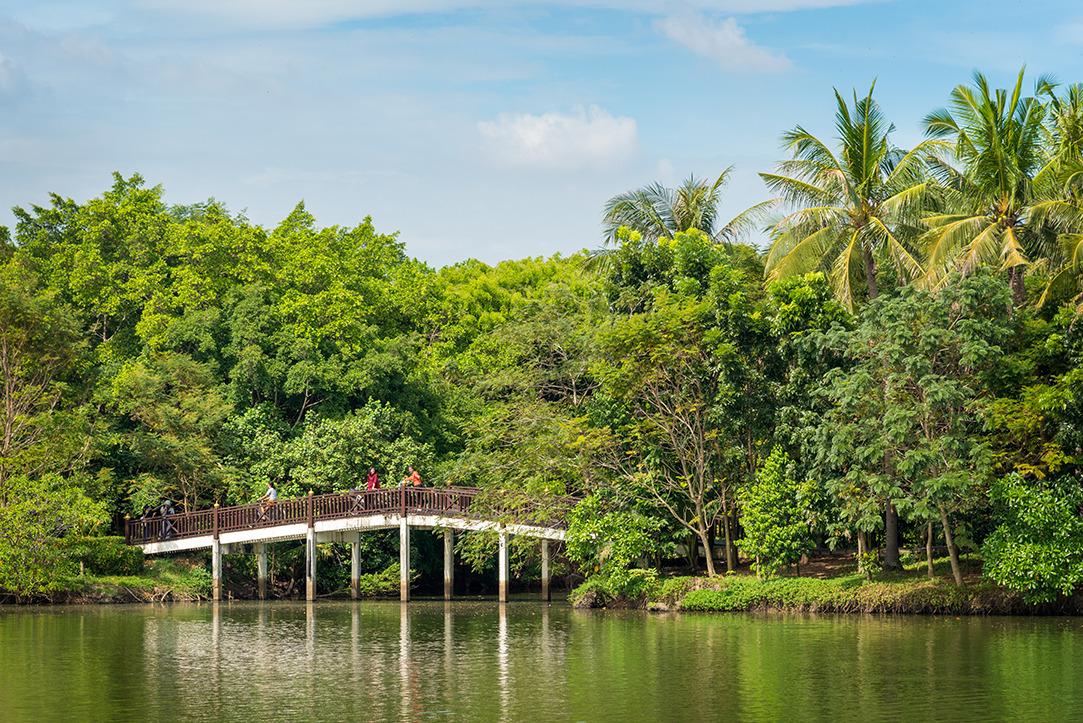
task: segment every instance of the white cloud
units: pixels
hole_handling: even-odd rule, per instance
[[[224,21],[255,27],[316,27],[349,20],[433,13],[447,13],[468,9],[493,8],[503,10],[509,7],[538,5],[537,0],[309,0],[302,2],[295,0],[128,0],[135,6],[152,10],[165,10],[185,16],[200,15],[218,18]],[[884,2],[889,0],[692,0],[688,5],[699,9],[738,14],[750,14],[857,5]],[[671,0],[550,0],[547,4],[566,7],[601,8],[655,14],[665,13]]]
[[[28,93],[28,84],[24,73],[15,65],[11,59],[6,57],[0,51],[0,101],[8,101],[13,100]]]
[[[477,123],[479,130],[500,162],[510,165],[532,167],[554,170],[572,170],[589,167],[611,168],[635,158],[640,152],[637,124],[634,118],[614,117],[603,109],[593,105],[588,109],[578,108],[568,115],[552,112],[537,116],[526,114],[502,114],[494,121]]]
[[[686,47],[698,55],[713,60],[725,69],[756,72],[784,72],[793,68],[793,64],[783,53],[758,46],[746,37],[744,28],[738,26],[735,18],[731,17],[715,24],[702,15],[685,7],[664,19],[654,21],[654,27],[670,39]]]
[[[102,27],[116,23],[118,13],[123,10],[124,0],[7,0],[0,14],[7,20],[13,20],[37,31],[53,33],[60,33],[93,27]]]
[[[662,179],[667,182],[675,176],[676,170],[670,158],[664,157],[658,161],[656,168],[657,175]]]
[[[117,63],[113,52],[100,38],[83,36],[75,33],[64,36],[60,41],[60,48],[69,55],[80,59],[80,61],[103,67],[113,66]]]
[[[1052,35],[1058,42],[1071,45],[1077,45],[1083,43],[1083,17],[1077,17],[1069,19],[1062,19],[1058,21],[1053,31]]]

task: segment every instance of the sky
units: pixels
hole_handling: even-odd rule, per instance
[[[1028,89],[1040,74],[1051,74],[1064,84],[1083,82],[1083,4],[1073,1],[946,0],[616,0],[533,2],[514,0],[4,0],[0,5],[0,224],[16,229],[11,208],[50,204],[50,192],[81,202],[108,191],[115,171],[162,187],[167,204],[190,204],[213,198],[270,231],[302,201],[320,226],[355,226],[369,216],[380,233],[398,232],[408,254],[437,268],[473,258],[488,263],[602,247],[602,205],[617,194],[655,182],[674,187],[690,176],[711,181],[732,165],[721,213],[727,219],[771,196],[758,176],[786,157],[778,138],[797,124],[833,145],[835,92],[864,95],[875,80],[875,97],[896,128],[891,140],[904,149],[921,141],[921,118],[946,104],[951,89],[982,71],[997,88],[1009,86],[1025,63]]]

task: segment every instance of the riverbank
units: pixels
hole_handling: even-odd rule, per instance
[[[65,578],[51,591],[17,599],[16,595],[0,590],[0,604],[34,604],[53,605],[114,604],[163,602],[190,602],[212,599],[212,580],[205,555],[182,555],[165,558],[147,559],[139,575],[104,575],[87,573]],[[359,595],[363,598],[397,598],[399,594],[399,566],[395,563],[382,572],[360,575],[359,580]],[[239,573],[227,567],[224,571],[224,591],[227,599],[256,599],[258,594],[255,583],[247,571]],[[269,594],[274,599],[294,599],[298,598],[296,580],[292,578],[270,587]],[[349,597],[351,591],[347,588],[321,593],[320,597]]]
[[[586,584],[573,592],[571,600],[578,607],[611,607],[644,609],[656,611],[731,612],[759,612],[884,613],[930,615],[1077,615],[1083,613],[1083,594],[1066,596],[1047,604],[1025,603],[1021,595],[981,577],[980,563],[969,563],[965,577],[965,588],[956,587],[945,560],[934,560],[934,577],[929,579],[924,561],[914,562],[895,573],[875,572],[870,579],[857,572],[851,558],[843,556],[826,556],[802,567],[805,576],[788,576],[760,580],[745,567],[737,573],[712,578],[682,575],[660,576],[633,597],[607,597],[598,591],[599,585]]]
[[[720,579],[682,578],[669,581],[669,593],[656,600],[647,601],[646,608],[654,610],[711,611],[720,612],[753,611],[848,613],[877,613],[953,615],[1074,615],[1083,612],[1083,597],[1076,595],[1041,605],[1027,604],[1020,595],[988,581],[980,581],[961,588],[943,580],[896,579],[871,582],[860,576],[826,579],[804,578],[781,578],[765,580],[744,576],[728,576]]]
[[[145,561],[141,575],[102,575],[88,574],[72,576],[61,581],[56,589],[17,600],[13,594],[0,593],[0,604],[104,604],[144,603],[170,601],[194,601],[210,599],[211,577],[202,559],[178,556]]]

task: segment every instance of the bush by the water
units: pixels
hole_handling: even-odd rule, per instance
[[[728,576],[719,580],[704,581],[702,586],[687,593],[678,604],[680,610],[699,611],[748,611],[771,610],[798,612],[955,614],[987,614],[1043,612],[1024,603],[1021,597],[989,581],[961,589],[950,583],[920,579],[868,582],[860,574],[830,579],[800,578],[779,578],[764,580],[743,576]]]
[[[140,575],[144,567],[144,554],[141,548],[125,544],[124,538],[115,535],[105,537],[71,537],[60,539],[59,544],[61,549],[72,562],[83,563],[85,571],[97,575]]]
[[[369,574],[363,574],[359,576],[359,597],[382,597],[394,595],[398,595],[400,591],[400,567],[398,563],[394,563],[381,572]]]

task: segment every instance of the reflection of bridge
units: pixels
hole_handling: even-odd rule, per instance
[[[212,549],[213,600],[221,600],[221,563],[223,554],[257,554],[259,598],[266,598],[267,562],[267,542],[306,539],[306,599],[315,599],[316,543],[338,542],[351,544],[351,594],[356,598],[359,592],[359,535],[365,530],[398,528],[400,532],[400,600],[409,601],[410,528],[444,530],[444,597],[451,600],[453,586],[454,530],[489,530],[499,534],[499,598],[502,603],[508,600],[509,566],[507,543],[509,535],[525,535],[541,539],[542,597],[550,599],[550,540],[564,540],[565,521],[542,523],[524,521],[499,521],[469,510],[479,490],[472,488],[437,488],[399,487],[352,493],[337,493],[280,501],[271,505],[254,504],[219,508],[126,522],[126,540],[151,554],[206,548]]]

